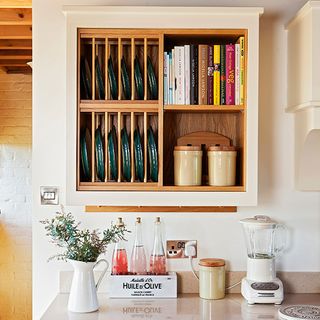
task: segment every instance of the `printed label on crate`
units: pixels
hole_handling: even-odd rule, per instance
[[[177,278],[175,273],[171,273],[167,275],[157,276],[148,275],[144,276],[115,276],[111,275],[109,279],[110,287],[110,297],[114,298],[172,298],[177,297]]]

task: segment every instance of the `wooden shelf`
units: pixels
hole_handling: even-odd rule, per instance
[[[237,207],[233,206],[110,206],[104,205],[106,206],[92,206],[88,205],[90,206],[85,206],[85,212],[92,212],[90,213],[97,212],[237,212]]]
[[[134,101],[115,101],[118,103],[109,103],[112,101],[100,100],[90,101],[82,100],[79,105],[80,112],[119,112],[117,111],[124,112],[159,112],[159,105],[153,101],[140,101],[142,102]]]
[[[80,182],[79,187],[78,189],[83,191],[110,190],[117,190],[134,191],[138,190],[147,191],[155,191],[159,190],[159,186],[158,183],[152,182],[145,182],[147,183],[141,182]]]
[[[94,190],[123,190],[130,191],[134,190],[153,191],[157,191],[162,192],[166,191],[177,192],[245,192],[245,186],[207,186],[209,185],[203,186],[161,186],[157,183],[151,182],[142,183],[144,182],[80,182],[79,190],[87,190],[85,191]]]
[[[232,112],[237,111],[243,111],[245,110],[245,106],[241,105],[178,105],[174,104],[176,105],[165,105],[164,108],[165,111],[178,112],[182,111],[201,112],[228,111]]]

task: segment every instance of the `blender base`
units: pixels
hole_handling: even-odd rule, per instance
[[[281,304],[284,298],[283,285],[280,279],[276,278],[271,281],[267,282],[260,282],[251,280],[247,278],[243,278],[241,284],[241,293],[243,297],[247,300],[248,304],[264,303],[277,304]]]

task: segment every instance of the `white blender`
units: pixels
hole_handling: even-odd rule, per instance
[[[258,215],[251,218],[244,219],[240,221],[244,230],[247,248],[247,276],[241,280],[241,292],[243,296],[249,304],[262,303],[268,303],[281,304],[284,298],[283,289],[283,285],[280,279],[276,277],[275,262],[275,257],[279,255],[285,248],[285,227],[266,216],[262,215]]]

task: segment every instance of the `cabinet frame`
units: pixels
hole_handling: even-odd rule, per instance
[[[233,206],[252,205],[257,204],[257,143],[258,87],[258,53],[259,17],[264,10],[260,8],[170,8],[161,7],[157,8],[139,7],[80,7],[68,6],[63,8],[67,18],[67,85],[67,104],[71,109],[67,111],[67,172],[67,196],[67,202],[77,204],[105,204],[105,194],[102,190],[114,190],[111,202],[115,205],[121,203],[124,194],[116,191],[127,191],[132,190],[137,192],[127,194],[129,205],[142,204],[162,205],[164,200],[169,204],[182,205],[195,205],[200,202],[219,206],[229,205]],[[91,185],[83,185],[81,192],[77,189],[77,169],[73,166],[78,160],[76,142],[78,138],[74,139],[77,125],[71,119],[77,119],[78,108],[77,99],[72,98],[73,93],[77,92],[77,83],[72,79],[76,73],[77,34],[79,27],[84,26],[101,31],[100,28],[130,29],[134,30],[145,29],[160,31],[164,34],[173,34],[183,29],[186,34],[201,32],[211,34],[213,30],[223,30],[231,33],[235,30],[248,30],[246,41],[247,50],[246,85],[246,92],[251,92],[246,98],[245,107],[239,106],[222,106],[230,112],[241,112],[244,116],[244,140],[246,151],[244,161],[244,186],[228,187],[217,188],[208,186],[190,187],[162,186],[160,181],[160,185],[135,188],[125,186],[118,189],[113,186],[100,186],[96,181]],[[163,114],[167,112],[177,112],[186,106],[163,106],[160,100],[163,96],[159,89],[158,107],[159,119],[163,119]],[[107,112],[100,102],[81,104],[81,111],[88,111],[95,108],[102,112]],[[169,18],[168,29],[160,29],[161,22],[165,17]],[[192,108],[198,108],[204,112],[208,112],[207,106],[192,106],[188,111],[198,112]],[[145,191],[167,191],[154,193],[151,199],[147,199]],[[133,102],[129,102],[126,106],[131,110],[135,108]],[[197,199],[190,199],[191,194],[197,195]],[[116,108],[120,107],[119,103],[114,103]],[[179,19],[183,12],[184,19]],[[143,108],[152,103],[147,102]],[[96,189],[95,184],[99,185],[99,190]],[[161,80],[158,87],[162,86]],[[162,64],[162,58],[158,61]],[[201,25],[200,30],[197,26]]]

